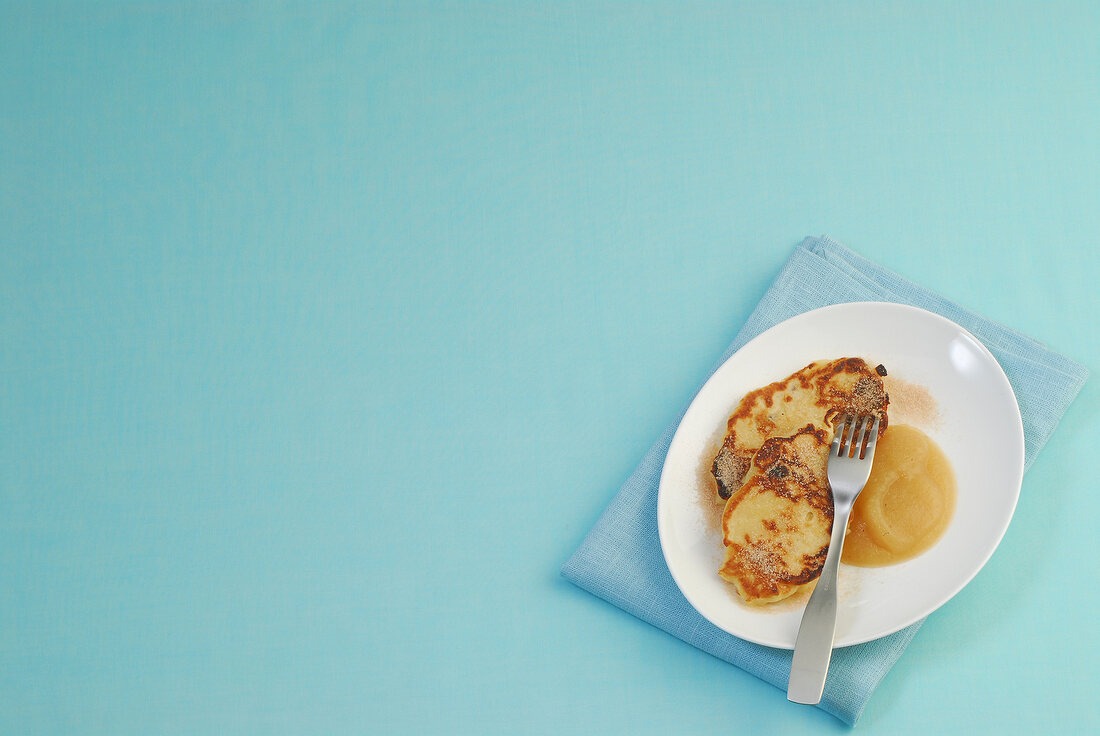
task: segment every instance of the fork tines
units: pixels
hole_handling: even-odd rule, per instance
[[[838,422],[830,454],[839,457],[846,457],[856,459],[865,459],[868,449],[873,449],[878,436],[881,416],[877,415],[873,417],[869,415],[843,415]]]

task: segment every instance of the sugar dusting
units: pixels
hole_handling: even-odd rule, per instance
[[[891,374],[883,379],[890,401],[888,411],[891,424],[908,424],[929,429],[937,429],[942,423],[942,417],[938,403],[925,386],[907,381]]]
[[[701,455],[697,467],[695,488],[697,505],[702,515],[704,527],[707,532],[717,534],[720,540],[722,536],[721,519],[725,504],[718,496],[717,484],[711,471],[711,467],[721,445],[722,437],[717,442],[709,443]]]

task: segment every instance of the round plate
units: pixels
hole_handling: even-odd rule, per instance
[[[933,612],[963,588],[992,555],[1008,526],[1017,503],[1023,474],[1024,446],[1022,422],[1013,390],[995,358],[974,336],[950,320],[922,309],[892,303],[864,302],[837,305],[810,311],[774,326],[745,345],[713,374],[690,405],[673,439],[663,468],[658,501],[658,526],[663,552],[672,576],[688,601],[709,621],[737,637],[768,646],[793,649],[805,601],[752,608],[741,601],[733,587],[716,574],[723,561],[723,545],[709,467],[725,434],[727,418],[746,392],[784,378],[816,360],[860,356],[872,365],[885,364],[891,378],[924,387],[938,405],[938,420],[922,422],[918,416],[899,416],[891,404],[891,423],[916,425],[934,438],[953,464],[958,486],[956,513],[944,536],[928,551],[905,563],[876,569],[841,565],[836,646],[854,645],[893,633]]]

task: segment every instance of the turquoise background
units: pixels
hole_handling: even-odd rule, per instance
[[[64,4],[0,4],[0,732],[18,734],[526,733],[847,732],[842,724],[560,580],[557,571],[657,435],[684,405],[803,235],[827,232],[864,255],[1099,370],[1100,5],[1093,3],[738,3]],[[1078,732],[1098,729],[1095,464],[1099,383],[1092,379],[1027,477],[1015,519],[995,557],[966,589],[931,618],[872,700],[856,730],[870,734]]]

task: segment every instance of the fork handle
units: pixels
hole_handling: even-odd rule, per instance
[[[851,505],[846,509],[834,509],[834,517],[829,549],[818,581],[804,612],[795,644],[787,694],[790,701],[806,704],[817,704],[821,700],[832,653],[837,617],[837,580],[839,564],[851,509]]]

